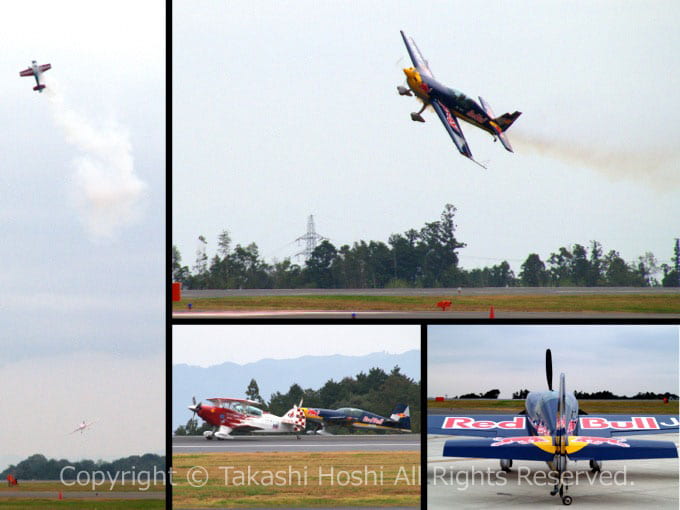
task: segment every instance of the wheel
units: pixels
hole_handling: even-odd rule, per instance
[[[590,460],[589,464],[590,464],[591,471],[595,473],[595,472],[599,472],[601,471],[602,463],[599,461],[594,460]]]
[[[562,499],[562,503],[565,505],[571,505],[572,501],[572,497],[568,496],[564,496]]]

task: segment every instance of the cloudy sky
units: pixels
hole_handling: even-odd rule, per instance
[[[416,325],[233,325],[173,325],[173,364],[185,363],[191,365],[206,367],[219,364],[228,361],[240,364],[255,362],[262,359],[290,359],[308,355],[321,356],[338,354],[350,356],[359,356],[382,351],[392,354],[398,354],[411,350],[420,350],[420,326]],[[197,339],[200,340],[200,348],[196,348]]]
[[[4,120],[0,146],[2,157],[0,215],[1,261],[0,379],[3,387],[3,409],[14,411],[0,413],[0,468],[38,452],[50,457],[108,459],[135,454],[164,451],[164,372],[165,102],[165,3],[161,1],[103,3],[71,0],[57,3],[45,1],[4,5],[0,23],[3,45],[0,55],[0,114]],[[47,87],[42,95],[33,91],[34,78],[18,76],[33,60],[53,66],[44,76]],[[82,420],[98,420],[89,434],[66,436]]]
[[[438,396],[485,392],[495,388],[501,390],[500,398],[511,398],[513,392],[523,389],[543,391],[547,389],[545,370],[545,352],[549,347],[552,351],[554,387],[558,384],[559,373],[565,373],[568,390],[588,391],[609,390],[617,394],[631,396],[638,392],[673,392],[679,395],[678,365],[679,327],[670,325],[505,325],[499,326],[471,325],[439,326],[428,326],[428,396]]]
[[[680,4],[671,1],[649,2],[434,2],[428,12],[408,1],[344,2],[227,2],[182,0],[174,2],[173,81],[173,237],[186,265],[194,265],[198,235],[207,236],[209,257],[215,253],[218,233],[227,228],[235,244],[257,243],[265,260],[289,258],[302,248],[293,241],[305,232],[307,216],[314,213],[317,231],[338,246],[360,240],[380,240],[437,219],[447,202],[457,206],[458,239],[469,245],[460,252],[462,267],[489,266],[507,258],[516,272],[529,253],[538,253],[544,260],[563,246],[597,240],[629,262],[651,250],[660,262],[670,262],[680,214],[680,159],[674,132],[680,99],[675,62],[680,40],[677,24]],[[462,126],[476,160],[490,162],[485,171],[459,155],[434,112],[425,112],[426,124],[412,122],[408,114],[420,108],[415,99],[397,95],[396,86],[404,83],[402,68],[411,65],[399,32],[400,28],[414,38],[438,80],[473,97],[484,96],[498,115],[516,110],[524,113],[507,133],[517,152],[510,154],[486,134],[466,124]]]

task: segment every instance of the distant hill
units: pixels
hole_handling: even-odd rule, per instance
[[[262,398],[268,402],[273,392],[286,393],[295,382],[305,389],[322,387],[330,378],[338,382],[345,377],[353,377],[360,372],[368,373],[371,368],[381,368],[388,373],[398,364],[402,373],[415,380],[420,381],[420,350],[413,350],[400,354],[389,354],[382,351],[362,356],[331,355],[327,356],[305,356],[297,358],[280,360],[266,359],[244,365],[228,362],[206,368],[181,364],[173,365],[172,430],[186,423],[191,417],[191,413],[187,408],[193,396],[198,400],[214,397],[226,397],[245,398],[245,391],[251,379],[256,379]]]

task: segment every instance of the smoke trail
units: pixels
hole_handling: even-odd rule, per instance
[[[623,179],[644,183],[656,189],[667,191],[680,188],[680,176],[679,167],[680,151],[663,149],[657,150],[641,147],[637,151],[623,150],[618,150],[602,145],[589,144],[562,139],[552,139],[533,135],[519,129],[510,133],[510,138],[517,147],[519,152],[532,152],[563,161],[570,164],[588,167],[601,173],[611,180],[616,181]]]
[[[79,154],[74,161],[75,171],[72,182],[72,196],[82,221],[93,240],[111,240],[121,228],[135,221],[139,216],[139,207],[146,190],[146,184],[135,175],[133,162],[132,149],[126,130],[117,124],[111,124],[104,127],[97,128],[86,118],[66,105],[58,85],[51,76],[44,91],[48,99],[55,122],[62,129],[67,142],[78,148]]]

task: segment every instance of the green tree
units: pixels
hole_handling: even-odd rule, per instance
[[[532,287],[543,286],[547,283],[548,276],[545,265],[538,255],[534,253],[529,255],[521,267],[521,271],[519,275],[523,285]]]
[[[259,391],[259,387],[255,379],[251,379],[251,380],[246,390],[245,394],[247,399],[258,402],[264,405],[265,403],[260,395]]]
[[[321,288],[332,288],[334,284],[331,267],[338,251],[329,241],[325,240],[314,249],[306,263],[306,267],[304,271],[306,276],[306,281],[314,287]]]

